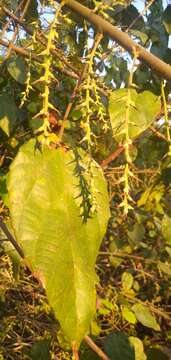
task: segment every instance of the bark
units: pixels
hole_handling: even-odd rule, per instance
[[[65,5],[72,10],[81,16],[86,19],[95,27],[100,31],[105,34],[106,34],[120,45],[126,50],[133,55],[135,49],[138,54],[138,58],[147,64],[150,68],[156,72],[163,78],[167,80],[171,81],[171,66],[160,59],[151,53],[146,50],[131,39],[127,34],[120,30],[115,26],[114,26],[100,16],[93,13],[93,11],[78,2],[74,0],[65,0]],[[64,0],[58,0],[58,2],[62,2]]]

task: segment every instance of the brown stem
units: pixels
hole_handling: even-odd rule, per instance
[[[104,360],[110,360],[110,358],[100,349],[88,335],[87,334],[84,338],[84,340],[93,351],[97,354],[98,354],[99,357]]]
[[[73,105],[74,101],[78,91],[80,85],[84,77],[85,71],[86,73],[87,65],[86,67],[87,63],[84,67],[82,72],[74,88],[73,92],[71,96],[70,101],[66,109],[63,120],[62,125],[59,132],[59,137],[60,141],[62,139],[65,127],[68,117],[69,114]]]
[[[167,138],[154,127],[152,126],[149,127],[152,132],[159,138],[163,140],[167,141]]]
[[[79,360],[79,357],[77,345],[74,343],[72,345],[72,351],[74,359],[75,360]]]
[[[109,163],[116,159],[124,150],[124,146],[122,145],[120,145],[116,150],[100,163],[100,164],[103,169],[107,167]]]
[[[30,58],[30,53],[24,49],[22,48],[17,47],[11,43],[7,41],[0,39],[0,45],[5,46],[3,47],[9,48],[13,51],[20,55],[25,57]],[[32,54],[32,59],[40,63],[42,63],[42,61],[39,57],[34,54]]]
[[[24,258],[24,254],[23,251],[19,245],[16,241],[15,239],[8,229],[6,225],[2,220],[0,217],[0,227],[3,231],[7,238],[12,244],[18,253],[22,258]]]
[[[146,50],[141,46],[136,43],[125,33],[102,18],[101,16],[94,14],[92,10],[86,7],[78,2],[74,0],[65,0],[65,5],[81,16],[86,19],[93,25],[101,32],[105,33],[130,53],[133,54],[136,48],[136,50],[139,59],[143,61],[153,70],[159,73],[161,76],[170,81],[171,79],[171,66],[166,63],[151,53]],[[63,0],[59,0],[60,3]]]
[[[129,254],[125,253],[120,253],[105,251],[101,251],[100,250],[99,255],[104,256],[108,256],[126,259],[136,260],[143,261],[147,263],[153,263],[157,264],[158,262],[158,261],[151,259],[147,259],[143,257],[136,255]]]

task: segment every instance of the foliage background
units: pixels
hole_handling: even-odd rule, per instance
[[[171,324],[170,311],[171,208],[170,125],[170,83],[162,78],[143,63],[138,62],[135,54],[133,60],[127,52],[105,34],[102,39],[91,24],[67,8],[63,8],[53,28],[49,23],[54,20],[55,1],[39,1],[22,2],[6,0],[0,3],[1,53],[0,78],[0,176],[1,216],[5,222],[9,223],[8,196],[6,184],[9,167],[23,143],[33,137],[48,133],[49,143],[56,143],[62,134],[62,143],[73,147],[81,143],[81,147],[90,153],[102,166],[108,182],[111,210],[111,217],[106,235],[101,247],[96,266],[96,271],[100,280],[97,286],[97,310],[89,333],[111,359],[169,359],[170,355]],[[42,288],[35,278],[23,265],[19,265],[17,256],[1,233],[0,288],[0,305],[1,323],[0,327],[1,359],[71,359],[72,357]],[[171,65],[171,50],[169,46],[169,36],[171,32],[171,5],[164,3],[160,0],[143,2],[143,14],[138,13],[139,4],[134,1],[85,1],[80,2],[127,33],[137,42],[167,63]],[[122,141],[117,139],[117,131],[115,118],[116,107],[111,105],[114,91],[129,86],[138,92],[149,91],[161,100],[161,106],[155,117],[150,113],[150,119],[143,132],[139,127],[139,136],[134,136],[129,145],[129,154],[122,148]],[[99,359],[97,355],[83,343],[80,350],[80,359]],[[47,95],[47,86],[50,90],[48,101],[52,106],[49,118],[43,110],[42,94]],[[47,83],[42,78],[42,64],[46,64],[50,58],[50,65]],[[56,53],[48,53],[45,44],[51,32],[54,37],[50,48]],[[14,13],[20,20],[21,24],[10,16],[8,10]],[[123,99],[122,108],[127,109]],[[79,82],[79,89],[74,90]],[[149,102],[148,109],[153,108]],[[12,51],[11,42],[15,47]]]

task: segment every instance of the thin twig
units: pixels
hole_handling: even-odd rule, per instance
[[[15,15],[8,9],[4,6],[3,9],[4,12],[9,16],[17,23],[31,36],[33,36],[34,33],[32,29],[26,25],[23,19],[19,18]],[[59,60],[69,68],[71,69],[73,73],[77,75],[77,79],[78,78],[79,74],[75,68],[64,56],[61,51],[60,51],[56,49],[50,49],[51,53],[56,56]],[[40,32],[36,32],[35,37],[40,43],[46,47],[47,45],[47,40],[45,35],[43,32],[39,31]]]
[[[144,14],[154,2],[156,0],[153,0],[149,1],[142,11],[142,12],[138,14],[138,15],[132,22],[128,27],[125,32],[129,32],[130,29],[131,31],[131,29],[135,24],[138,20],[140,18],[144,15]]]
[[[19,24],[17,23],[15,23],[15,27],[13,35],[11,40],[9,41],[12,43],[14,43],[16,39],[19,29]],[[25,15],[27,11],[31,0],[27,0],[21,15],[19,19],[22,21],[23,20]],[[11,48],[10,46],[9,48],[6,55],[3,60],[4,63],[9,57],[10,57],[12,49]]]
[[[125,293],[124,296],[128,298],[132,303],[136,303],[137,302],[141,304],[146,307],[147,307],[153,312],[159,316],[170,322],[171,322],[171,315],[170,317],[167,313],[160,309],[156,308],[152,305],[147,302],[144,302],[139,299],[131,297],[131,296]]]
[[[57,57],[61,62],[62,66],[65,65],[72,71],[70,71],[68,70],[63,67],[62,68],[58,68],[59,71],[73,78],[78,79],[81,75],[81,74],[75,67],[75,66],[70,63],[67,59],[63,53],[63,52],[58,49],[51,49],[51,54]],[[33,36],[33,32],[32,29],[27,26],[24,21],[20,19],[15,15],[8,9],[4,6],[3,9],[4,12],[9,16],[25,30],[29,35]],[[35,36],[37,40],[38,41],[43,45],[46,47],[47,45],[47,40],[45,35],[43,32],[39,31],[39,32],[40,33],[36,32]],[[108,96],[108,92],[104,87],[103,89],[103,85],[100,83],[99,87],[99,91],[102,95],[107,96]]]
[[[141,256],[134,255],[125,253],[120,253],[105,251],[100,251],[98,255],[105,256],[111,256],[119,258],[128,259],[138,260],[147,262],[148,263],[156,263],[154,264],[158,263],[158,261],[151,259],[147,259]]]
[[[59,132],[59,137],[60,141],[62,139],[65,127],[68,117],[69,114],[73,105],[74,101],[76,96],[81,83],[83,79],[87,68],[87,64],[86,64],[83,69],[81,74],[74,88],[73,92],[71,96],[70,101],[66,109],[63,120],[62,125]]]
[[[30,52],[27,51],[22,48],[17,47],[10,42],[0,39],[0,45],[1,45],[7,48],[11,48],[11,50],[22,56],[29,58],[30,58]],[[32,59],[40,63],[42,63],[42,61],[40,57],[34,54],[32,54]]]
[[[159,138],[166,141],[167,143],[167,138],[164,136],[166,135],[164,135],[158,131],[155,127],[151,126],[148,128]]]
[[[12,244],[18,253],[22,258],[24,258],[24,254],[23,251],[19,245],[16,241],[12,234],[11,233],[8,229],[6,225],[2,220],[2,218],[0,218],[0,227],[3,231],[7,238]]]
[[[120,145],[116,150],[100,163],[100,164],[103,169],[107,167],[109,163],[116,159],[124,150],[124,146],[122,145]]]
[[[8,20],[3,26],[1,34],[1,38],[3,38],[5,34],[8,29],[11,22],[11,18],[8,19]],[[22,1],[17,7],[15,11],[16,14],[18,10],[22,7],[23,3]]]
[[[97,354],[98,354],[99,357],[104,360],[110,360],[110,358],[100,349],[88,335],[87,334],[84,338],[84,340],[93,351]]]

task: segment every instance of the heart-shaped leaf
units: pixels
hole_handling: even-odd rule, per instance
[[[154,120],[156,116],[160,110],[160,102],[159,98],[149,91],[145,91],[141,93],[137,93],[137,91],[133,89],[120,89],[112,92],[110,96],[109,103],[109,113],[114,136],[117,142],[125,142],[126,130],[126,112],[129,105],[129,111],[128,128],[129,138],[132,139],[139,135],[149,127]],[[130,93],[130,100],[128,105],[128,90]]]
[[[84,336],[89,330],[90,323],[95,309],[95,284],[97,280],[94,268],[100,244],[105,232],[110,213],[106,182],[99,166],[93,160],[92,167],[92,173],[96,196],[97,210],[87,222],[83,223],[80,213],[80,201],[77,195],[80,193],[78,176],[75,175],[75,165],[73,152],[62,149],[51,149],[43,145],[40,150],[35,148],[35,140],[31,140],[21,148],[11,167],[8,184],[10,208],[15,235],[24,251],[27,262],[42,283],[46,291],[49,302],[53,309],[56,316],[60,323],[65,335],[70,342],[79,345]],[[85,160],[84,166],[88,165]]]

